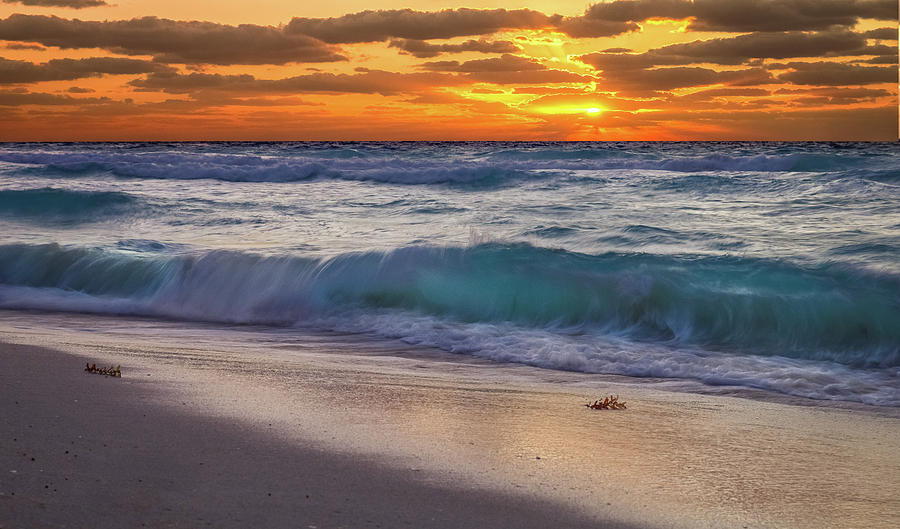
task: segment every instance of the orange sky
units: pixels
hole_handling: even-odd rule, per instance
[[[619,0],[586,7],[584,1],[522,2],[469,1],[452,7],[445,1],[392,2],[344,1],[307,6],[295,1],[122,0],[104,6],[103,0],[0,0],[0,141],[109,140],[685,140],[896,140],[898,133],[896,0]]]

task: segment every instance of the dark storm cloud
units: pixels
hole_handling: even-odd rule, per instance
[[[458,44],[433,44],[426,41],[413,39],[394,39],[389,43],[389,47],[398,48],[418,58],[428,58],[435,57],[443,53],[457,53],[470,51],[484,53],[510,53],[520,51],[519,47],[511,41],[490,41],[482,39],[476,40],[471,40]]]
[[[898,6],[896,0],[654,0],[618,0],[612,2],[596,4],[588,8],[582,17],[584,25],[596,20],[601,23],[616,22],[640,22],[651,18],[694,19],[688,28],[694,31],[721,31],[740,32],[763,31],[820,30],[835,26],[851,27],[862,18],[885,20],[898,20]]]
[[[29,6],[56,7],[64,7],[78,9],[108,5],[105,1],[101,0],[2,0],[2,2],[10,4],[17,3]]]
[[[139,74],[155,72],[172,71],[170,67],[157,63],[142,60],[122,58],[101,58],[69,59],[54,59],[42,64],[37,64],[26,61],[12,60],[0,58],[0,83],[7,84],[62,80],[70,80],[89,77],[95,77],[107,74]]]
[[[464,78],[452,75],[430,72],[404,74],[377,70],[361,70],[354,74],[315,73],[282,79],[270,80],[257,79],[251,75],[232,75],[197,73],[186,74],[168,73],[154,73],[142,79],[133,80],[129,84],[140,91],[157,91],[180,94],[207,91],[225,91],[238,94],[245,93],[340,93],[375,94],[390,95],[428,90],[440,86],[452,86],[471,83]]]
[[[63,48],[101,48],[116,53],[131,55],[152,55],[158,62],[177,63],[233,64],[282,64],[290,62],[325,62],[347,60],[331,47],[312,37],[289,33],[280,28],[252,25],[233,26],[208,22],[180,21],[148,17],[117,21],[85,21],[48,16],[14,14],[0,22],[0,39],[38,43]]]
[[[484,10],[461,8],[432,12],[423,12],[410,9],[367,11],[330,18],[294,18],[286,27],[287,32],[308,35],[329,43],[354,43],[383,41],[393,38],[400,38],[421,40],[450,38],[454,37],[491,34],[506,29],[536,29],[553,27],[563,18],[557,15],[549,16],[534,10],[526,9],[509,10],[503,9]]]
[[[584,62],[600,70],[645,68],[664,65],[682,65],[704,63],[728,65],[738,65],[753,59],[773,58],[778,59],[802,57],[877,55],[894,53],[895,49],[885,46],[868,46],[865,34],[842,30],[829,32],[763,32],[724,38],[711,39],[671,45],[638,54],[610,53],[592,53],[579,57]]]
[[[784,65],[772,65],[773,70],[778,67],[794,70],[777,76],[779,81],[802,85],[830,86],[859,85],[898,82],[898,70],[896,65],[889,67],[874,67],[860,66],[840,63],[822,62],[809,63],[794,62]]]

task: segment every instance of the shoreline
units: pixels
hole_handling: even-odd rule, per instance
[[[8,314],[0,319],[0,380],[5,391],[2,416],[13,418],[1,444],[10,447],[9,435],[33,444],[22,453],[49,454],[43,477],[77,467],[57,451],[67,442],[81,443],[80,493],[70,490],[64,501],[53,500],[35,473],[17,501],[0,489],[0,527],[60,527],[81,515],[96,528],[144,517],[153,526],[194,527],[209,521],[219,527],[256,518],[258,526],[362,527],[369,521],[393,528],[407,521],[420,526],[569,527],[891,527],[900,522],[900,419],[895,411],[863,406],[802,406],[717,395],[679,393],[597,377],[557,376],[534,368],[396,355],[403,347],[366,353],[348,346],[337,355],[335,342],[297,339],[295,346],[273,343],[241,344],[213,328],[195,329],[191,343],[177,342],[179,325],[147,321],[126,332],[126,324],[91,317],[75,318]],[[603,392],[621,393],[630,408],[622,412],[588,411],[582,404]],[[4,453],[1,483],[27,483],[12,464],[28,469],[17,447]],[[313,509],[284,489],[293,482],[319,487],[322,501]],[[111,379],[82,372],[84,360],[122,365],[123,379]],[[92,519],[92,509],[73,509],[91,497],[101,506],[105,495],[117,506],[112,517]],[[276,506],[252,495],[264,489],[279,500]],[[129,479],[142,471],[156,476],[144,485]],[[283,467],[312,469],[313,481]],[[76,483],[71,472],[55,488]],[[290,517],[309,513],[307,525]],[[212,501],[218,489],[227,500]],[[60,321],[58,328],[37,322]]]
[[[542,527],[554,519],[572,527],[595,527],[596,521],[547,502],[535,502],[528,498],[437,486],[423,481],[416,473],[291,443],[262,431],[246,430],[238,424],[184,412],[160,404],[156,382],[111,379],[67,369],[66,353],[36,347],[2,344],[4,365],[20,373],[38,373],[54,385],[56,395],[33,390],[37,376],[4,381],[3,410],[5,430],[1,460],[5,474],[0,486],[0,527],[250,527],[462,527],[472,522],[487,527]],[[74,398],[61,399],[61,391]]]

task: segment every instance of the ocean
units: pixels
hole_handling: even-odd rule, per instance
[[[759,389],[800,397],[900,406],[900,143],[683,143],[312,142],[230,143],[148,143],[0,144],[0,308],[143,317],[294,332],[329,331],[543,368]]]

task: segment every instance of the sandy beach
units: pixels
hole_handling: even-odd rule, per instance
[[[796,401],[787,402],[667,391],[656,386],[603,377],[462,359],[386,341],[375,345],[354,337],[312,335],[267,345],[258,331],[116,318],[5,312],[0,320],[3,433],[0,525],[5,528],[68,527],[737,527],[894,527],[900,520],[900,423],[896,409]],[[622,412],[592,411],[583,403],[605,393],[620,393],[630,406]],[[85,361],[123,366],[120,380],[82,372]]]
[[[900,130],[898,126],[898,3],[891,0],[606,0],[406,2],[0,0],[0,529],[594,529],[900,529]]]

